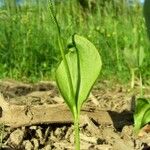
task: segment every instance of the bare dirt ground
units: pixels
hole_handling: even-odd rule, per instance
[[[0,81],[0,91],[4,97],[0,97],[0,102],[1,144],[1,149],[6,150],[74,150],[74,138],[72,118],[71,115],[59,93],[57,88],[54,82],[41,82],[34,84],[27,84],[9,80]],[[150,128],[148,124],[141,130],[138,136],[134,135],[133,124],[133,116],[135,100],[139,95],[138,84],[136,90],[132,91],[130,90],[129,86],[117,84],[115,82],[111,83],[108,81],[101,81],[96,84],[91,93],[88,100],[83,108],[80,122],[81,140],[81,149],[84,150],[146,150],[150,149]],[[145,87],[145,96],[150,98],[150,88]]]

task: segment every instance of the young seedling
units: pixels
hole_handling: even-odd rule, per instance
[[[150,122],[150,99],[142,98],[138,98],[136,101],[135,111],[134,116],[134,123],[135,127],[134,128],[136,133],[138,133],[140,129],[141,128],[146,124]],[[148,36],[150,39],[150,12],[149,14],[150,10],[149,8],[150,6],[150,2],[149,0],[145,0],[144,5],[144,15],[146,23]],[[138,54],[142,56],[140,64],[142,64],[143,58],[144,60],[144,55],[142,54],[143,52],[142,53]]]
[[[142,127],[146,124],[150,122],[150,116],[149,118],[150,114],[150,99],[140,98],[139,97],[136,101],[136,106],[134,116],[134,124],[135,128],[134,126],[135,133],[138,133],[141,127]]]
[[[139,70],[140,78],[140,82],[141,96],[142,94],[142,80],[141,73],[141,69],[145,55],[143,47],[141,47],[138,49],[132,48],[134,49],[126,48],[124,51],[124,56],[126,63],[127,63],[130,70],[131,76],[131,87],[133,90],[135,83],[135,71],[138,70]]]
[[[62,60],[59,65],[56,71],[56,81],[61,94],[69,108],[73,116],[74,123],[75,139],[75,150],[80,150],[80,144],[79,127],[79,123],[81,107],[86,100],[95,82],[99,75],[101,68],[102,64],[100,55],[99,55],[98,51],[92,43],[85,38],[76,34],[72,35],[71,43],[69,43],[69,47],[66,55],[64,51],[65,47],[64,48],[63,44],[60,32],[60,28],[57,21],[52,5],[51,0],[50,2],[51,6],[50,8],[52,16],[57,26],[58,32],[58,42],[62,57]]]
[[[131,88],[134,88],[135,72],[137,70],[139,70],[140,76],[140,93],[141,97],[143,97],[142,79],[141,74],[141,69],[142,65],[145,55],[143,47],[139,47],[141,48],[139,50],[135,49],[131,50],[132,49],[125,49],[124,54],[124,55],[126,62],[127,63],[131,73]],[[141,127],[150,121],[150,119],[145,117],[149,117],[147,116],[150,115],[150,101],[147,100],[143,98],[139,98],[136,101],[134,117],[134,125],[135,133],[138,133]]]

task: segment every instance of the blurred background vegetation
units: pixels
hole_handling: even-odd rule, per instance
[[[148,40],[146,31],[145,22],[143,16],[142,4],[137,0],[132,1],[126,0],[55,0],[55,8],[56,14],[61,30],[65,45],[68,41],[68,40],[72,34],[77,33],[86,37],[94,43],[102,57],[103,65],[101,76],[102,79],[107,79],[116,78],[117,80],[126,82],[129,78],[129,70],[124,60],[123,51],[127,48],[129,49],[142,47],[145,51],[146,55],[143,66],[142,73],[145,84],[150,78],[150,52],[148,44]],[[50,14],[48,0],[24,0],[20,1],[12,0],[1,0],[0,15],[0,78],[11,78],[19,80],[34,81],[41,80],[54,79],[55,70],[61,59],[57,41],[57,31]]]

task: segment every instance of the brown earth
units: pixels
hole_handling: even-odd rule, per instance
[[[1,148],[7,150],[55,150],[74,150],[74,138],[72,118],[71,115],[59,93],[57,88],[55,82],[41,82],[34,84],[27,84],[9,80],[0,81],[0,92],[4,95],[0,99],[0,108],[1,116],[0,120],[1,126]],[[140,131],[139,135],[134,135],[133,124],[133,116],[135,99],[139,96],[138,84],[133,92],[128,85],[124,85],[116,84],[116,82],[111,83],[107,81],[100,81],[95,85],[89,98],[83,108],[80,122],[81,140],[81,149],[84,150],[146,150],[150,149],[150,128],[148,124]],[[150,88],[144,86],[145,96],[150,97],[148,94],[150,93]]]

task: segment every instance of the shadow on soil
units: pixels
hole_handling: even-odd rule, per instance
[[[117,131],[121,131],[124,126],[127,125],[132,125],[133,123],[133,112],[125,111],[124,111],[120,113],[112,111],[108,111],[109,114],[112,119],[113,123],[113,125],[116,129]]]

